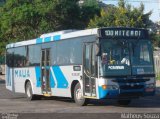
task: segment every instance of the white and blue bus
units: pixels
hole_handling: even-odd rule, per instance
[[[152,46],[151,41],[149,38],[148,31],[144,29],[119,27],[115,28],[108,27],[106,28],[99,28],[83,30],[67,30],[45,34],[36,39],[25,41],[9,44],[6,47],[6,88],[14,92],[26,93],[28,99],[32,100],[36,99],[40,96],[56,96],[73,98],[78,105],[86,105],[89,99],[116,99],[119,104],[124,105],[128,105],[132,99],[141,97],[154,95],[155,91],[155,77]]]

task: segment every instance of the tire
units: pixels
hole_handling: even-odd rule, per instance
[[[129,105],[131,102],[131,100],[118,100],[118,104],[124,106],[125,106]]]
[[[82,98],[82,93],[83,93],[80,86],[80,83],[77,83],[74,89],[74,100],[76,104],[80,106],[84,106],[87,105],[87,99],[83,97]]]
[[[26,95],[28,100],[31,101],[36,99],[36,97],[37,96],[33,95],[32,86],[31,88],[31,83],[28,81],[26,85],[25,92]]]

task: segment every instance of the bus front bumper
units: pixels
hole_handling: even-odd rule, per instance
[[[99,99],[107,99],[105,98],[110,99],[129,99],[142,97],[147,96],[154,96],[155,94],[155,88],[146,88],[140,89],[136,90],[138,89],[128,90],[123,90],[119,89],[115,90],[104,89],[101,87],[99,87]]]

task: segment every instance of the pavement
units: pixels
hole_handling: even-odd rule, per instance
[[[4,75],[0,75],[0,79],[4,79],[0,80],[0,119],[45,119],[43,118],[48,119],[52,118],[57,119],[62,119],[60,118],[69,119],[73,118],[80,119],[98,119],[96,118],[102,119],[100,118],[107,119],[116,119],[120,118],[129,119],[130,117],[127,118],[128,113],[132,115],[139,114],[141,118],[150,119],[151,119],[151,117],[145,115],[148,114],[159,114],[160,110],[160,96],[158,95],[147,97],[143,97],[139,99],[133,99],[131,103],[127,106],[118,106],[116,100],[90,100],[88,105],[80,107],[75,104],[74,101],[68,98],[59,97],[43,98],[40,100],[29,101],[27,100],[25,95],[24,94],[20,94],[14,93],[8,90],[6,90],[5,85]],[[157,92],[160,87],[160,81],[157,81]],[[150,115],[155,119],[153,116],[155,116]],[[158,119],[160,118],[155,118]]]

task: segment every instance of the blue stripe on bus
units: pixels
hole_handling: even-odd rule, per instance
[[[102,86],[98,86],[99,98],[99,99],[108,98],[106,97],[113,98],[114,98],[118,96],[119,92],[119,90],[113,90],[103,89]]]
[[[53,35],[53,40],[56,41],[61,39],[61,36],[59,35],[55,35],[54,37]]]
[[[41,76],[41,71],[40,67],[35,67],[36,79],[36,87],[41,87],[41,78],[40,80]]]
[[[59,66],[53,66],[53,70],[57,81],[57,88],[68,88],[68,84],[67,80],[63,74],[63,73],[60,68]]]
[[[54,79],[51,72],[50,73],[50,85],[52,89],[53,87],[54,89],[55,85]]]
[[[41,38],[37,38],[36,40],[36,44],[42,43],[43,41],[43,39]]]
[[[99,98],[99,99],[106,98],[107,94],[108,94],[108,90],[105,90],[101,87],[103,86],[98,86]]]
[[[44,40],[44,42],[50,42],[51,41],[51,37],[45,37]]]

